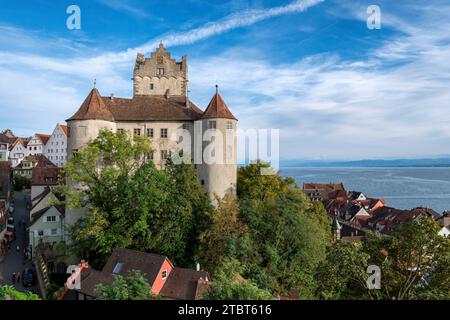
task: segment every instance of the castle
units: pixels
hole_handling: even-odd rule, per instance
[[[178,146],[179,138],[173,136],[181,129],[190,134],[189,145],[191,161],[196,167],[200,181],[213,200],[216,193],[220,198],[229,193],[235,193],[237,176],[237,140],[236,136],[237,120],[228,108],[217,90],[204,112],[189,99],[187,57],[183,56],[181,62],[174,60],[161,42],[160,47],[147,58],[138,52],[134,69],[133,88],[134,93],[132,98],[121,98],[113,96],[101,96],[96,87],[91,91],[76,113],[67,120],[68,130],[68,156],[85,145],[91,139],[95,139],[100,130],[127,131],[132,134],[148,137],[154,152],[151,156],[156,166],[162,168],[166,160]],[[215,161],[205,159],[206,154]]]

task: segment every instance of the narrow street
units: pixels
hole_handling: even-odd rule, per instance
[[[23,225],[20,225],[20,222],[23,218],[28,226],[29,220],[29,212],[27,209],[25,195],[29,200],[29,193],[15,192],[15,211],[13,215],[16,232],[16,240],[12,242],[10,248],[7,253],[2,262],[0,262],[0,285],[13,285],[13,278],[12,276],[14,272],[20,272],[22,275],[25,268],[32,268],[31,262],[24,260],[23,249],[28,245],[28,236]],[[35,276],[35,285],[32,287],[23,287],[22,282],[16,283],[14,285],[17,290],[22,291],[28,290],[39,294],[37,287],[37,280]],[[17,252],[17,246],[19,246],[19,252]]]

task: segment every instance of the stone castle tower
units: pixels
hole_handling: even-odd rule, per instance
[[[164,95],[168,94],[178,96],[187,96],[188,88],[188,74],[187,57],[183,55],[181,62],[178,62],[174,59],[172,59],[170,54],[161,43],[155,52],[151,53],[150,58],[145,58],[143,54],[137,54],[133,77],[134,83],[134,95]]]
[[[76,113],[67,120],[68,130],[68,157],[81,148],[90,140],[96,138],[100,130],[125,131],[135,134],[149,137],[151,145],[154,150],[153,159],[156,166],[162,168],[168,156],[177,146],[177,139],[171,139],[179,129],[187,130],[191,137],[190,154],[202,184],[213,200],[217,194],[221,199],[226,193],[236,193],[237,167],[237,120],[228,108],[217,89],[205,111],[196,106],[188,97],[188,69],[186,55],[180,63],[171,58],[170,54],[161,43],[158,49],[148,58],[138,52],[134,72],[134,96],[130,98],[121,98],[112,96],[101,96],[97,89],[93,88]],[[86,213],[83,209],[70,210],[71,214],[66,215],[66,222],[70,224]]]

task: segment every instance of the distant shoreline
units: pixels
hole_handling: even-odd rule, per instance
[[[428,167],[445,168],[450,168],[450,158],[436,158],[432,159],[405,159],[383,160],[365,160],[343,161],[307,160],[280,160],[280,168],[298,167],[299,168],[310,168],[314,167],[319,168],[370,168],[424,168]]]

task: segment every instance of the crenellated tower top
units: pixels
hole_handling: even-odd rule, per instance
[[[176,61],[167,50],[161,41],[159,46],[155,51],[151,53],[149,58],[138,52],[134,69],[134,95],[167,95],[186,96],[188,91],[188,74],[187,57],[183,56],[181,61]]]

